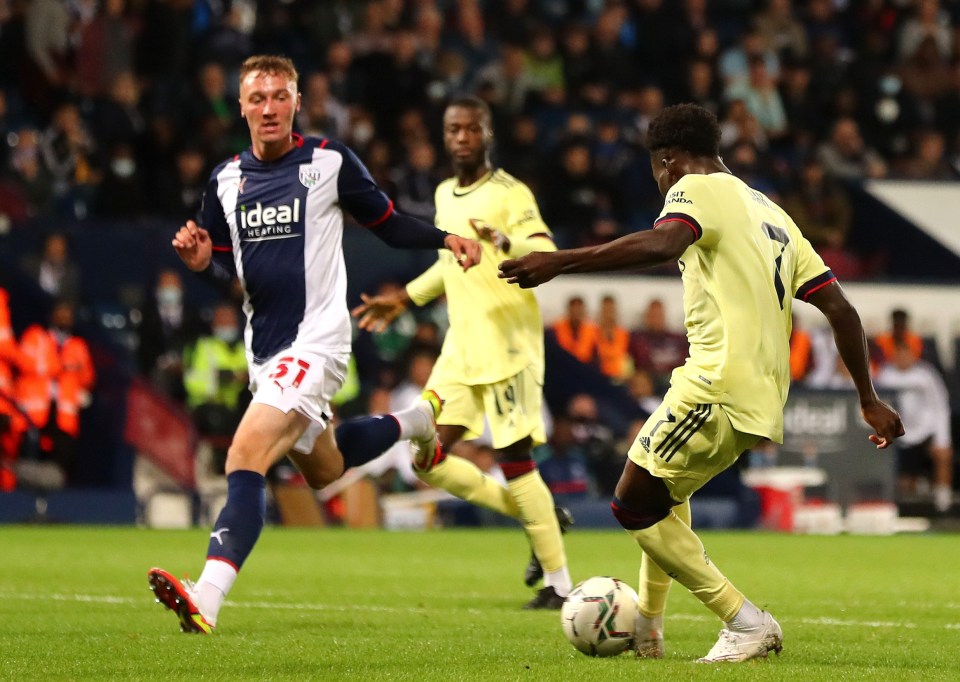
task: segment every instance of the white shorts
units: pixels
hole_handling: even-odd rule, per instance
[[[260,403],[277,408],[285,414],[294,409],[310,419],[310,424],[292,448],[307,455],[312,451],[315,441],[326,428],[332,416],[331,400],[343,384],[346,376],[349,357],[349,353],[320,354],[291,347],[277,354],[261,365],[253,367],[250,385],[253,403]]]

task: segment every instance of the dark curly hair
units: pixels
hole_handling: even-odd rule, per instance
[[[710,111],[696,104],[679,104],[667,107],[651,122],[647,133],[646,146],[651,153],[666,149],[678,149],[697,156],[719,156],[720,130],[716,116]]]
[[[447,103],[446,108],[459,107],[480,111],[482,116],[485,118],[488,125],[492,125],[492,113],[489,105],[482,99],[473,95],[460,95],[455,97]]]

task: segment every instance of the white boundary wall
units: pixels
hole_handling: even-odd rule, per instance
[[[941,359],[948,370],[953,366],[953,339],[960,335],[960,286],[939,286],[892,284],[843,283],[843,289],[859,311],[868,335],[872,336],[889,328],[889,311],[901,307],[911,314],[913,329],[922,334],[936,337]],[[655,277],[640,275],[597,276],[593,275],[569,275],[560,277],[536,289],[546,325],[564,315],[567,299],[574,295],[582,295],[592,318],[597,314],[601,297],[609,293],[617,297],[621,324],[631,329],[639,326],[641,313],[653,298],[663,299],[668,317],[668,323],[679,330],[683,329],[682,288],[680,277]],[[815,307],[795,301],[794,310],[804,328],[826,325],[825,320]]]

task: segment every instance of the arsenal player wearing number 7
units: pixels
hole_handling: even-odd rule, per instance
[[[408,249],[448,249],[464,272],[480,261],[480,244],[395,212],[391,202],[350,149],[331,139],[301,137],[291,131],[300,103],[295,66],[288,58],[257,55],[246,60],[240,70],[240,109],[250,128],[252,147],[214,169],[205,195],[199,223],[187,221],[173,238],[173,247],[188,268],[213,281],[228,284],[237,276],[244,290],[245,339],[253,399],[236,432],[226,462],[228,498],[210,537],[205,566],[196,584],[178,580],[159,567],[148,571],[148,581],[159,602],[176,613],[183,632],[212,633],[224,600],[265,524],[265,473],[278,460],[288,455],[312,487],[321,488],[340,476],[346,467],[362,465],[402,439],[433,442],[438,406],[426,400],[396,414],[350,420],[330,430],[330,400],[345,380],[352,328],[346,304],[346,276],[342,251],[343,209],[390,246]]]
[[[690,525],[689,496],[764,437],[782,443],[783,409],[789,386],[789,345],[792,297],[808,301],[823,312],[832,327],[839,351],[854,380],[865,422],[877,432],[868,438],[880,449],[904,433],[898,414],[878,398],[869,375],[866,339],[858,315],[834,277],[784,210],[731,174],[718,155],[720,132],[715,116],[698,105],[686,104],[666,108],[650,125],[647,142],[654,177],[667,201],[652,230],[633,234],[598,247],[534,254],[500,263],[501,277],[526,289],[565,273],[635,269],[679,260],[684,289],[684,308],[690,353],[684,365],[673,371],[670,390],[633,443],[611,507],[616,518],[642,548],[639,591],[641,616],[636,631],[637,655],[650,658],[663,657],[663,618],[668,590],[674,579],[688,589],[724,622],[719,640],[701,662],[739,662],[781,650],[783,633],[777,621],[748,601],[712,563]]]

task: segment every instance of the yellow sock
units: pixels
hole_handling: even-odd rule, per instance
[[[477,466],[465,459],[454,455],[448,455],[444,460],[427,471],[414,470],[419,478],[433,487],[445,490],[459,498],[477,505],[517,519],[521,518],[521,513],[510,492],[495,479],[481,471]]]
[[[640,545],[643,551],[664,571],[685,587],[724,622],[730,621],[743,605],[744,597],[725,577],[706,556],[702,543],[690,527],[672,510],[665,519],[646,529],[627,531]]]
[[[540,475],[538,470],[534,470],[508,481],[508,488],[520,513],[519,517],[523,524],[534,552],[546,574],[562,569],[566,563],[564,548],[559,525],[556,516],[552,495]]]
[[[673,581],[650,557],[648,553],[644,552],[641,561],[638,590],[639,602],[639,609],[644,616],[650,618],[663,614],[665,610],[668,593]],[[673,509],[679,519],[689,527],[691,523],[691,515],[689,499],[682,504],[675,506]]]

